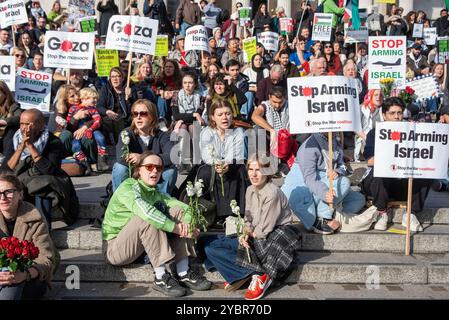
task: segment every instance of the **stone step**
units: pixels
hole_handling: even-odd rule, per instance
[[[372,230],[360,233],[339,233],[332,235],[321,235],[306,231],[302,228],[303,238],[301,244],[302,250],[309,251],[354,252],[372,252],[395,253],[403,253],[405,246],[405,235],[391,232],[384,232]],[[84,250],[97,249],[101,249],[102,245],[101,230],[93,228],[89,225],[87,220],[80,220],[70,227],[64,227],[65,225],[61,223],[53,223],[52,237],[57,247],[65,249],[80,249]],[[424,232],[415,234],[412,233],[411,242],[411,249],[413,253],[418,254],[441,253],[449,253],[449,228],[444,225],[424,225]],[[400,225],[393,225],[392,228],[402,230],[406,229]]]
[[[296,267],[285,282],[290,283],[342,283],[363,284],[378,279],[380,284],[449,284],[449,255],[424,255],[406,256],[399,254],[377,253],[333,253],[301,252],[295,262]],[[150,265],[133,264],[126,267],[115,267],[105,263],[99,250],[78,250],[68,249],[61,251],[61,264],[54,277],[54,281],[64,281],[73,270],[73,265],[79,268],[80,282],[151,282],[155,279]],[[206,272],[205,277],[214,282],[223,282],[224,280],[218,272]]]
[[[427,203],[428,207],[423,210],[418,216],[421,223],[428,224],[449,224],[449,208],[434,208],[430,207],[431,203]],[[90,219],[94,218],[105,210],[101,207],[100,202],[102,200],[98,200],[98,202],[80,202],[80,210],[79,219]],[[402,219],[402,215],[406,213],[406,208],[398,208],[393,209],[394,214],[393,221],[395,223],[401,223]],[[58,220],[62,219],[62,215],[58,210],[53,216],[53,220]]]

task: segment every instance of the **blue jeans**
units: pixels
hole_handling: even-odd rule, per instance
[[[39,281],[39,279],[34,279],[29,282],[22,282],[21,284],[10,286],[0,286],[0,300],[11,300],[32,299],[38,299],[42,297],[46,292],[47,288],[47,284],[43,281]]]
[[[329,207],[327,203],[311,192],[305,183],[302,173],[298,164],[294,163],[285,180],[284,184],[281,189],[289,200],[289,203],[293,211],[301,221],[306,229],[310,230],[315,222],[317,217],[328,219],[332,219],[333,214],[333,210]],[[365,203],[365,198],[361,193],[352,191],[350,187],[350,180],[346,177],[339,177],[333,181],[333,189],[337,195],[334,198],[334,208],[341,203],[343,212],[350,214],[354,214],[358,213]],[[329,186],[329,181],[326,172],[317,172],[317,179]]]
[[[162,182],[158,184],[158,189],[161,193],[165,193],[169,195],[171,194],[176,184],[177,176],[177,170],[172,168],[168,168],[163,171],[162,176]],[[129,172],[128,166],[123,165],[117,162],[113,165],[112,176],[112,183],[113,193],[119,187],[121,183],[129,177]]]
[[[192,25],[189,24],[185,22],[182,22],[181,26],[180,35],[185,36],[186,34],[186,30],[192,26]]]
[[[209,271],[215,268],[223,277],[227,282],[231,284],[239,280],[246,278],[255,272],[254,271],[240,266],[235,263],[238,244],[238,238],[230,238],[223,235],[213,235],[202,237],[199,241],[204,248],[204,252],[206,256],[204,263],[205,266]]]
[[[52,199],[50,198],[46,198],[38,196],[35,196],[35,205],[38,210],[43,214],[46,219],[49,229],[50,231],[51,229],[51,221]]]
[[[246,92],[245,93],[245,97],[247,98],[247,102],[244,104],[242,106],[240,111],[245,120],[250,120],[250,117],[253,110],[254,99],[255,95],[254,92],[248,91]]]
[[[98,147],[102,149],[106,149],[106,145],[105,138],[101,131],[99,130],[95,130],[93,133],[93,135]],[[72,146],[72,152],[75,153],[81,151],[82,147],[81,140],[83,139],[73,139]]]
[[[165,120],[168,112],[167,107],[167,102],[164,98],[160,97],[157,97],[157,106],[159,119],[164,118]]]

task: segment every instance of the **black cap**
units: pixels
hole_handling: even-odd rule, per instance
[[[416,43],[415,43],[410,47],[413,49],[417,49],[422,50],[422,46],[420,44]]]

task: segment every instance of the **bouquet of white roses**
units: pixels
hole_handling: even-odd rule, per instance
[[[203,195],[202,191],[204,186],[202,178],[200,179],[193,184],[190,180],[187,183],[186,191],[189,199],[189,207],[187,210],[191,215],[192,219],[189,225],[189,234],[192,234],[193,230],[196,228],[202,227],[204,231],[207,231],[207,221],[204,216],[203,213],[204,206],[201,205],[198,200]]]
[[[232,200],[230,204],[232,211],[236,216],[236,230],[238,237],[239,241],[245,237],[246,233],[244,227],[244,220],[240,213],[240,208],[237,204],[237,200]],[[246,248],[248,262],[251,263],[251,258],[249,250],[249,248]]]

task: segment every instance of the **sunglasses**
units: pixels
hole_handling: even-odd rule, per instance
[[[152,172],[155,168],[157,172],[162,172],[164,167],[162,166],[164,165],[147,164],[146,165],[142,165],[139,167],[144,167],[148,172]]]
[[[328,45],[324,46],[324,48],[332,48],[332,46],[331,45]]]
[[[149,113],[146,111],[133,111],[132,113],[133,117],[137,118],[137,117],[141,116],[139,117],[146,117],[144,118],[148,117]]]
[[[15,57],[20,58],[25,58],[25,55],[15,54]]]

